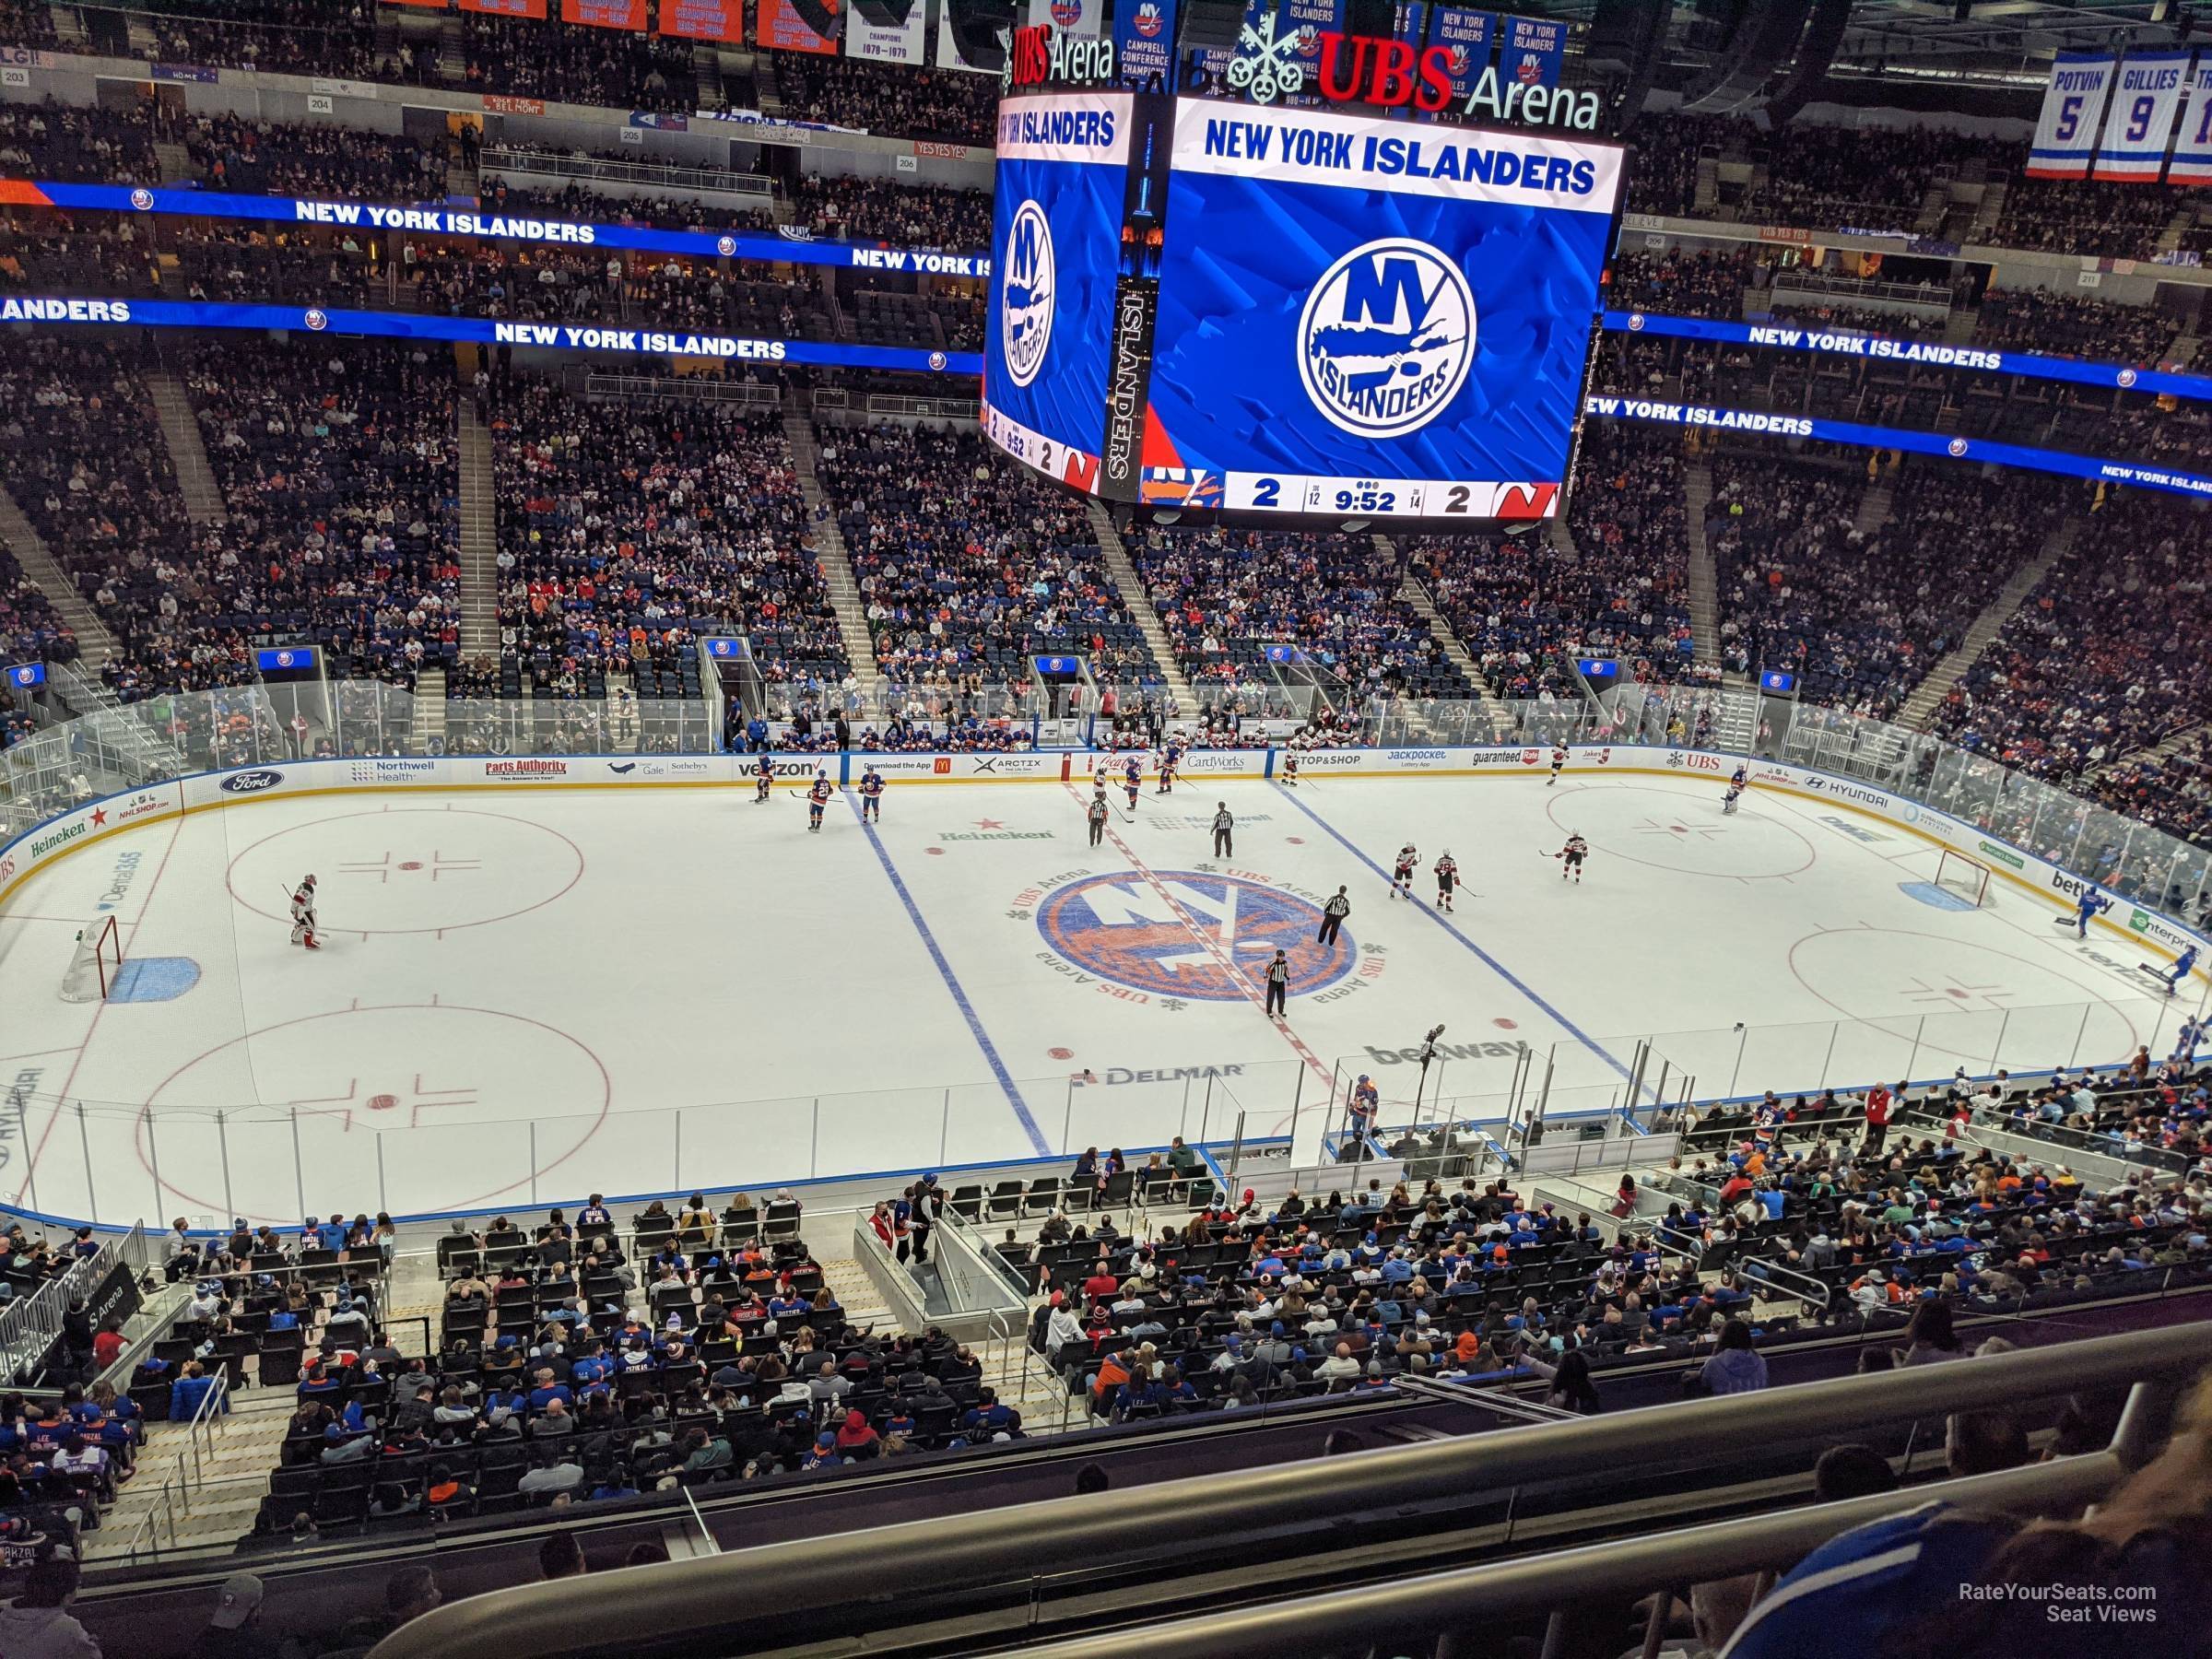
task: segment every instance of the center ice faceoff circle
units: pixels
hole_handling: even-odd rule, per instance
[[[1149,879],[1135,871],[1088,877],[1056,889],[1037,908],[1037,927],[1051,949],[1075,966],[1112,982],[1158,995],[1207,1001],[1247,1001],[1263,983],[1265,968],[1278,947],[1286,951],[1290,967],[1288,994],[1307,995],[1330,988],[1356,965],[1356,947],[1347,932],[1323,947],[1316,938],[1323,915],[1319,904],[1279,887],[1224,875],[1168,871]]]

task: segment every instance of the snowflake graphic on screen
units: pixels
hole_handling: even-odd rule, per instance
[[[1231,88],[1247,92],[1253,100],[1266,104],[1279,96],[1298,93],[1304,85],[1305,70],[1295,59],[1301,36],[1297,29],[1277,38],[1276,17],[1270,12],[1260,18],[1256,27],[1249,22],[1241,27],[1240,42],[1241,53],[1228,67],[1227,77]]]

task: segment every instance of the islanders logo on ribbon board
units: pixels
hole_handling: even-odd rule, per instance
[[[1002,332],[1009,377],[1017,386],[1029,386],[1042,367],[1052,333],[1056,285],[1055,257],[1049,223],[1044,211],[1035,200],[1024,200],[1014,215],[1005,255],[1006,266],[1002,299]]]
[[[1418,430],[1441,413],[1462,388],[1472,365],[1477,335],[1476,303],[1465,276],[1447,254],[1423,241],[1397,236],[1371,241],[1344,254],[1324,273],[1308,296],[1297,329],[1298,367],[1309,400],[1330,423],[1357,437],[1384,440]]]
[[[1325,990],[1354,969],[1358,951],[1348,933],[1324,947],[1315,939],[1323,914],[1318,904],[1281,888],[1238,877],[1191,872],[1160,872],[1156,882],[1134,872],[1086,877],[1052,891],[1035,912],[1038,929],[1052,950],[1077,967],[1109,982],[1159,996],[1206,1001],[1246,1001],[1264,984],[1266,966],[1279,947],[1290,963],[1289,995],[1307,995]]]

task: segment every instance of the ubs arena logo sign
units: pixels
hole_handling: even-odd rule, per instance
[[[1265,970],[1278,947],[1288,954],[1290,995],[1311,995],[1334,985],[1356,966],[1356,947],[1347,933],[1324,947],[1316,942],[1322,909],[1302,897],[1242,877],[1191,872],[1161,872],[1156,884],[1132,872],[1085,877],[1052,891],[1036,911],[1038,931],[1054,954],[1103,980],[1158,996],[1218,1002],[1246,1001],[1265,983]]]
[[[1310,401],[1331,424],[1356,437],[1385,440],[1418,430],[1441,413],[1462,388],[1473,362],[1477,317],[1471,288],[1454,262],[1437,248],[1408,238],[1386,238],[1353,249],[1330,266],[1308,295],[1297,335],[1300,376]]]
[[[1055,257],[1049,223],[1042,208],[1034,199],[1022,202],[1014,216],[1005,253],[1006,273],[1002,297],[1002,334],[1009,376],[1017,386],[1028,387],[1041,370],[1052,335],[1056,283]]]

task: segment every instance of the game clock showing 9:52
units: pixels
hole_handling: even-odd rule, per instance
[[[1523,486],[1512,491],[1489,482],[1418,479],[1385,479],[1231,472],[1225,481],[1223,506],[1230,512],[1339,514],[1391,518],[1465,517],[1502,518],[1544,516],[1552,492],[1545,486]]]

